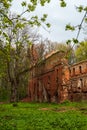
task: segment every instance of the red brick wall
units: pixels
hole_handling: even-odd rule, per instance
[[[67,97],[67,89],[65,89],[65,86],[64,81],[68,80],[69,76],[68,78],[68,72],[67,65],[65,68],[65,64],[66,60],[61,58],[61,56],[64,54],[63,53],[59,53],[59,52],[55,54],[54,54],[46,59],[45,58],[44,62],[40,63],[32,68],[30,77],[29,85],[29,89],[28,94],[30,98],[31,101],[48,102],[60,102],[64,101]],[[64,76],[63,74],[64,72]]]
[[[28,97],[30,101],[47,102],[55,102],[57,103],[62,102],[66,100],[77,101],[83,100],[87,100],[87,61],[79,62],[81,63],[75,64],[70,66],[64,58],[62,58],[63,52],[59,53],[59,52],[52,55],[46,59],[42,62],[38,64],[33,67],[30,73],[28,92]]]
[[[70,78],[70,83],[68,93],[69,93],[68,96],[69,94],[69,99],[72,101],[74,101],[87,100],[87,61],[83,61],[77,64],[72,65],[70,68],[70,73],[71,71]]]

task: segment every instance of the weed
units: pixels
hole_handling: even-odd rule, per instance
[[[61,104],[57,104],[37,103],[16,103],[18,104],[17,107],[13,107],[13,104],[1,104],[0,107],[0,130],[87,130],[87,114],[85,114],[87,106],[87,103],[72,103],[67,101]],[[2,111],[3,110],[5,111]]]

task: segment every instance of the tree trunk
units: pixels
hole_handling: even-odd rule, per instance
[[[17,86],[18,86],[16,81],[12,81],[11,84],[11,91],[10,102],[18,102],[18,95]]]

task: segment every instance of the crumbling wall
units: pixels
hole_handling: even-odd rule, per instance
[[[83,61],[77,64],[72,65],[70,68],[70,84],[68,90],[69,100],[74,101],[76,101],[87,100],[87,61]]]
[[[40,63],[32,68],[31,72],[30,73],[29,90],[28,94],[29,96],[31,101],[46,102],[57,102],[55,103],[61,102],[67,99],[67,93],[66,84],[64,83],[66,79],[68,80],[66,76],[67,76],[67,70],[66,72],[67,65],[65,69],[64,70],[65,63],[65,59],[61,59],[62,53],[57,53],[55,54],[54,54],[46,59],[41,63]],[[63,74],[64,72],[64,76]]]
[[[73,65],[68,65],[67,60],[66,60],[62,57],[63,53],[55,53],[46,59],[42,61],[43,62],[37,64],[32,67],[30,74],[29,84],[28,91],[28,95],[29,101],[46,102],[54,102],[58,103],[62,102],[66,100],[74,101],[87,100],[87,61],[83,61]]]

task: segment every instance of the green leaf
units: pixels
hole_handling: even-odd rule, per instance
[[[0,31],[0,36],[2,33],[2,31]]]
[[[7,24],[12,25],[12,22],[8,17],[4,17],[3,20],[4,23],[9,23]]]
[[[50,1],[51,0],[47,0],[48,4]]]
[[[67,40],[66,42],[67,46],[69,44],[71,44],[71,40]]]
[[[84,9],[84,11],[87,11],[87,5]]]
[[[46,25],[49,29],[51,27],[50,23],[47,23]]]
[[[43,17],[46,18],[47,18],[47,14],[43,14]]]
[[[44,6],[45,2],[44,0],[40,0],[41,7],[42,6]]]
[[[7,38],[9,36],[7,34],[3,32],[3,36]]]
[[[33,3],[33,5],[37,5],[37,0],[31,0],[29,1]]]
[[[16,24],[15,28],[17,29],[18,28],[22,29],[25,25],[22,23],[20,22]]]
[[[83,6],[81,4],[78,8],[77,6],[76,8],[78,12],[82,12],[83,10]]]
[[[66,3],[64,0],[60,0],[60,6],[62,7],[66,7],[67,4]]]
[[[38,27],[42,25],[41,24],[40,22],[37,22],[37,25]]]
[[[87,18],[86,16],[85,21],[87,24]]]
[[[71,24],[67,24],[65,28],[66,32],[68,30],[74,31],[75,29],[75,27],[70,25]]]
[[[26,21],[26,18],[22,18],[23,21]]]
[[[26,3],[27,5],[26,1],[24,1],[20,4],[24,7],[25,6],[26,8]]]
[[[44,6],[46,2],[49,3],[51,1],[49,0],[40,0],[41,7],[42,6]]]
[[[32,42],[28,40],[27,42],[30,47],[32,44]]]
[[[47,20],[45,18],[41,18],[41,21],[44,22]]]
[[[14,29],[12,31],[15,35],[17,31],[18,30]]]
[[[34,16],[30,19],[34,19],[34,20],[39,18],[37,17],[39,16]]]
[[[72,39],[75,44],[79,43],[78,42],[78,40],[74,38]]]
[[[28,10],[32,12],[33,11],[35,10],[36,6],[34,5],[28,4]]]

